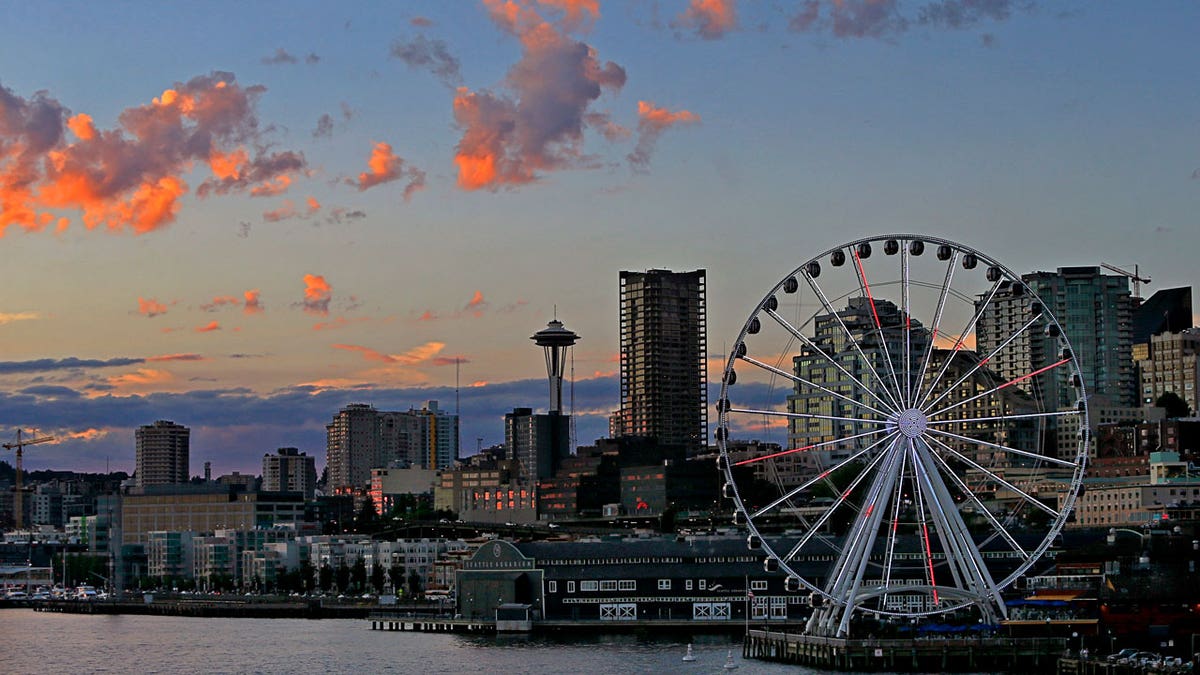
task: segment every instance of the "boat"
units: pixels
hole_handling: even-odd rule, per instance
[[[693,652],[693,648],[691,643],[688,643],[685,655],[682,657],[682,661],[687,662],[697,661],[697,658]]]
[[[739,668],[739,664],[735,663],[732,654],[732,650],[728,650],[727,659],[723,667],[726,670],[731,670]]]

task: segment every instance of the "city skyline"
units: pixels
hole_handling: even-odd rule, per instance
[[[291,446],[323,459],[325,423],[347,403],[403,411],[433,399],[462,416],[462,451],[503,442],[505,411],[546,405],[543,355],[527,338],[556,316],[582,337],[573,354],[575,415],[580,445],[606,434],[608,416],[618,408],[618,272],[707,269],[709,380],[719,379],[725,349],[770,284],[818,252],[851,239],[889,232],[929,233],[977,247],[1020,273],[1107,262],[1153,278],[1141,293],[1193,284],[1200,241],[1200,96],[1190,66],[1199,7],[1185,3],[1095,5],[959,1],[803,3],[803,10],[737,2],[489,2],[411,2],[348,9],[322,3],[167,6],[138,2],[106,6],[46,3],[10,7],[0,37],[0,212],[7,282],[0,296],[0,434],[33,428],[61,439],[25,453],[27,469],[134,470],[134,429],[166,418],[192,428],[192,468],[212,460],[215,472],[258,472],[263,454]]]

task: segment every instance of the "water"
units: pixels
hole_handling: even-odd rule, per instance
[[[567,638],[497,637],[372,631],[367,620],[222,619],[120,615],[80,615],[0,609],[0,669],[7,673],[310,673],[486,673],[490,675],[528,673],[608,675],[629,674],[711,674],[731,672],[723,669],[730,649],[739,674],[787,673],[797,675],[819,671],[740,658],[741,637],[721,635],[696,635],[693,639],[696,662],[681,662],[688,638],[621,635],[580,635]]]

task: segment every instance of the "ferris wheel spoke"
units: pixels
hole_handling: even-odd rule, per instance
[[[738,357],[744,361],[778,376],[791,380],[797,383],[817,390],[886,418],[891,416],[891,414],[880,410],[863,402],[842,394],[813,382],[745,355]]]
[[[740,466],[814,449],[828,446],[841,444],[854,439],[875,435],[886,432],[886,429],[877,429],[839,439],[817,443],[773,453],[759,457],[750,458],[733,463],[733,466]]]
[[[942,284],[930,334],[922,365],[916,374],[915,390],[909,403],[914,403],[920,396],[925,377],[929,369],[937,337],[940,330],[945,304],[949,294],[957,261],[959,260],[960,253],[956,248],[949,261],[944,279]]]
[[[750,515],[751,519],[759,517],[788,502],[793,498],[811,488],[818,483],[827,482],[830,475],[853,462],[878,446],[895,440],[900,434],[893,434],[882,438],[863,448],[840,462],[799,486],[789,491],[779,498]]]
[[[1008,387],[1012,386],[1067,363],[1071,360],[1064,358],[1057,362],[1008,381],[991,389],[938,410],[930,413],[928,416],[932,418],[945,412],[978,399],[998,392]],[[1061,414],[1077,414],[1078,411],[1061,412]]]
[[[953,349],[943,362],[937,375],[928,383],[928,387],[920,401],[915,407],[925,409],[927,400],[943,377],[954,359],[964,346],[966,338],[971,332],[995,296],[999,289],[1001,281],[997,280],[990,290],[985,301],[977,307],[971,319],[961,332],[955,342]]]
[[[903,490],[908,452],[900,452],[900,463],[891,504],[892,508],[891,523],[887,536],[883,566],[883,585],[885,589],[890,587],[893,567],[895,563],[895,547],[898,531],[900,510],[903,499]],[[886,592],[881,601],[881,606],[886,606],[887,602]]]
[[[932,589],[933,601],[935,605],[939,602],[937,585],[931,545],[928,528],[928,514],[925,502],[925,494],[915,476],[915,466],[914,468],[913,493],[918,521],[920,543],[924,554],[924,572],[927,585]],[[909,455],[915,455],[915,450],[910,442],[908,449]],[[915,465],[915,456],[913,461]]]
[[[816,345],[816,342],[810,340],[785,318],[780,316],[775,310],[765,310],[768,316],[773,318],[798,340],[815,352],[822,358],[831,364],[861,390],[877,401],[882,406],[890,411],[894,411],[894,407],[882,399],[875,393],[875,389],[867,386],[860,378],[852,376],[850,371],[846,370],[846,366],[842,365],[838,361]],[[860,355],[864,352],[858,349],[858,344],[854,341],[854,346]],[[875,371],[873,367],[871,371],[873,375]],[[887,392],[887,388],[883,388],[884,392]],[[838,321],[842,321],[839,317]],[[878,374],[874,377],[878,378]]]
[[[1011,447],[942,430],[929,428],[927,432],[972,444],[991,448],[1018,455],[1039,461],[1043,461],[1068,468],[1076,468],[1076,463],[1074,462]]]
[[[848,341],[853,345],[863,363],[870,372],[875,380],[881,382],[883,381],[876,371],[873,364],[863,351],[859,342],[845,324],[840,315],[833,307],[824,291],[806,270],[803,275],[820,300],[823,307],[834,319],[841,328]],[[889,405],[880,400],[880,403],[887,407],[897,410],[902,409],[899,401],[893,398]],[[874,396],[874,392],[860,383],[858,383],[870,392]],[[885,386],[883,392],[890,394]],[[839,364],[835,362],[836,366],[843,370]]]
[[[732,408],[728,412],[733,413],[781,417],[792,419],[816,419],[852,422],[858,424],[881,425],[895,425],[891,420],[880,420],[865,418],[856,418],[835,416],[764,409],[754,409]]]
[[[894,389],[892,390],[893,398],[901,408],[906,407],[904,393],[901,389],[894,365],[891,358],[888,341],[879,317],[878,310],[859,255],[857,249],[852,249],[861,286],[866,295],[871,308],[872,316],[884,355],[884,360],[887,365]]]
[[[931,436],[925,437],[932,441],[948,453],[984,475],[991,480],[1014,492],[1027,502],[1056,518],[1061,514],[1015,485],[992,471],[984,467],[938,439]]]
[[[981,553],[975,543],[945,483],[931,460],[928,446],[915,442],[913,451],[915,473],[928,491],[931,514],[939,532],[942,546],[947,555],[947,562],[958,587],[978,595],[980,599],[991,596],[998,604],[1002,603],[998,589],[988,570]]]
[[[982,513],[992,527],[1008,544],[1013,550],[1021,555],[1024,560],[1029,560],[1030,555],[1015,539],[983,503],[979,498],[939,454],[935,452],[929,452],[930,456],[942,470],[942,474],[951,480],[959,491],[976,506],[978,512]]]
[[[961,377],[953,384],[947,388],[935,399],[923,408],[926,410],[932,408],[956,390],[961,384],[969,379],[1002,350],[1014,340],[1041,319],[1040,315],[1031,319],[1019,329],[1009,336],[987,355],[976,363]],[[1037,371],[999,386],[997,390],[1005,388],[1043,371]],[[1065,359],[1051,367],[1065,363],[1069,359]]]
[[[791,561],[807,544],[836,512],[839,508],[846,504],[849,497],[866,476],[870,474],[884,458],[892,454],[888,452],[881,452],[871,459],[863,469],[848,485],[845,490],[835,497],[834,503],[829,506],[782,559],[786,562]]]
[[[1035,413],[1016,413],[1009,415],[1005,415],[970,418],[951,418],[942,420],[928,419],[927,427],[936,427],[954,424],[994,421],[1004,421],[1016,419],[1028,419],[1069,416],[1082,414],[1077,410],[1072,410]],[[931,419],[935,415],[939,415],[950,408],[946,408],[930,415]]]
[[[904,343],[903,364],[905,384],[903,402],[906,407],[911,406],[912,392],[912,366],[911,362],[912,354],[911,336],[912,322],[910,303],[910,288],[908,250],[907,245],[901,245],[900,249],[901,257],[901,280],[902,286],[901,313],[904,324]]]

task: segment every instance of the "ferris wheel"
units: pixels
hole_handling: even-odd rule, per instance
[[[749,529],[748,544],[765,552],[765,568],[784,573],[790,591],[807,591],[814,609],[807,631],[820,635],[847,637],[855,616],[898,621],[974,610],[989,625],[1008,615],[1002,592],[1049,551],[1072,511],[1088,457],[1088,410],[1081,368],[1064,330],[1036,289],[983,252],[936,237],[901,234],[860,239],[831,249],[807,261],[781,279],[754,308],[738,336],[723,373],[716,433],[726,497],[733,501],[735,521]],[[775,439],[770,443],[741,442],[738,438]]]

